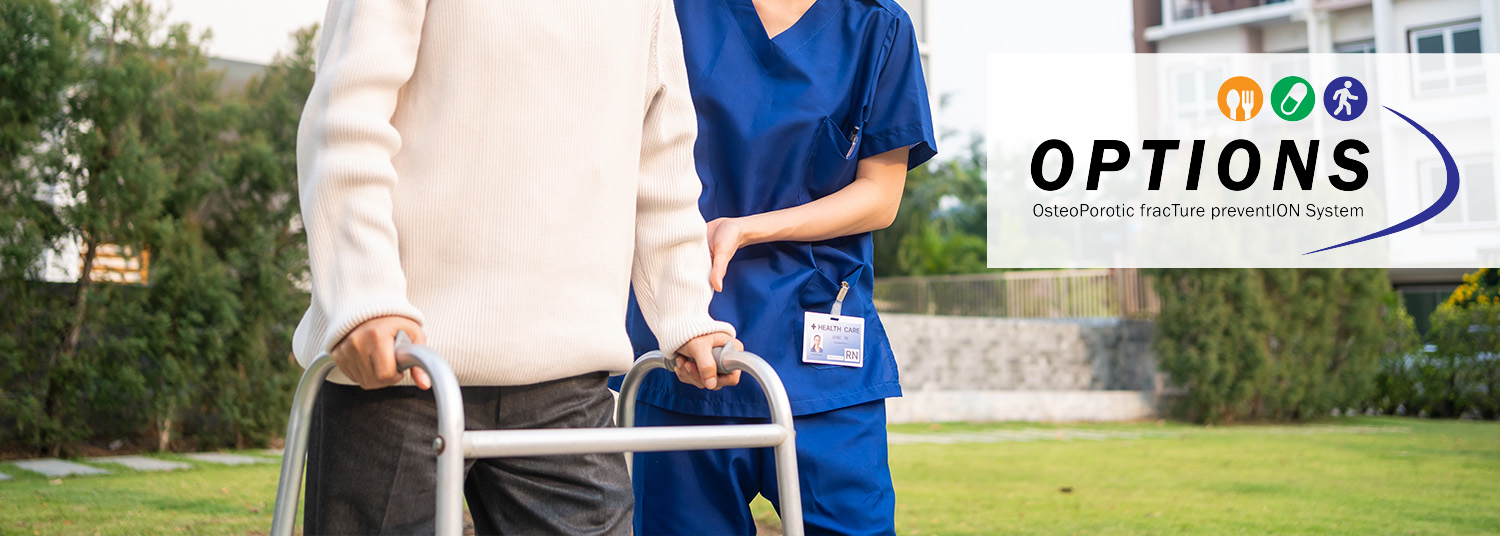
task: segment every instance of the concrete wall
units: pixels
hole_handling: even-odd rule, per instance
[[[1294,51],[1305,52],[1308,47],[1308,40],[1307,23],[1299,21],[1294,22],[1286,22],[1267,25],[1262,30],[1264,52],[1279,53]]]
[[[1125,420],[1155,417],[1159,377],[1150,347],[1154,324],[1146,322],[1099,319],[1046,320],[956,317],[886,314],[881,316],[900,367],[905,397],[891,401],[887,411],[891,422],[918,422],[1008,420],[1049,421],[1104,420]]]
[[[1492,0],[1402,0],[1394,3],[1395,16],[1403,45],[1401,50],[1411,52],[1405,42],[1409,30],[1480,18],[1483,2]]]

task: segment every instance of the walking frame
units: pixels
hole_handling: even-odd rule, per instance
[[[397,367],[403,372],[415,366],[426,371],[431,379],[438,414],[437,433],[432,445],[437,459],[436,534],[458,536],[462,531],[464,465],[467,458],[526,457],[594,453],[624,453],[628,464],[631,452],[773,447],[780,495],[780,514],[786,536],[802,536],[803,527],[792,413],[785,387],[769,363],[753,353],[715,347],[714,354],[719,372],[744,371],[759,382],[769,403],[771,418],[769,424],[634,427],[636,398],[646,374],[656,369],[675,371],[675,360],[656,350],[637,359],[623,381],[616,409],[616,428],[585,429],[465,430],[463,406],[458,381],[446,361],[426,345],[398,344],[396,350]],[[332,356],[325,353],[313,361],[302,377],[294,395],[270,535],[292,536],[306,459],[311,414],[319,389],[335,366]]]

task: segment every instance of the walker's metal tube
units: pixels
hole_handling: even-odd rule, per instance
[[[462,395],[456,378],[446,361],[426,346],[400,344],[395,350],[398,369],[423,368],[432,380],[438,416],[438,434],[434,444],[438,463],[436,509],[436,533],[447,535],[461,534],[463,469],[465,458],[550,455],[601,452],[774,447],[784,535],[801,536],[803,531],[799,481],[796,460],[794,421],[784,386],[768,363],[750,352],[715,350],[715,357],[721,371],[744,371],[760,382],[770,406],[771,424],[698,427],[652,427],[648,429],[474,431],[465,433]],[[290,536],[294,527],[306,456],[311,416],[318,390],[336,364],[326,353],[310,364],[295,393],[272,523],[272,536]],[[676,363],[653,351],[638,359],[624,380],[616,417],[621,428],[634,426],[634,408],[640,386],[647,372],[658,368],[672,370]]]
[[[742,351],[724,351],[715,355],[721,371],[730,372],[738,370],[748,373],[760,383],[770,407],[771,424],[785,429],[785,440],[774,446],[783,533],[787,536],[799,536],[803,534],[802,512],[800,496],[800,481],[797,470],[794,423],[788,396],[783,384],[769,363],[753,353]],[[658,368],[672,370],[676,364],[657,350],[646,354],[637,360],[622,382],[616,421],[619,427],[635,426],[635,409],[639,388],[647,373]],[[741,428],[746,425],[701,427],[707,429]],[[627,454],[627,465],[632,458]]]
[[[782,525],[783,534],[787,536],[802,536],[804,530],[796,452],[794,422],[788,395],[783,384],[770,364],[755,354],[742,351],[726,352],[723,360],[726,371],[740,370],[748,373],[759,382],[769,404],[772,424],[783,426],[787,432],[787,440],[774,448]]]
[[[403,371],[415,366],[426,371],[431,379],[438,417],[438,434],[434,442],[437,459],[436,500],[436,534],[459,536],[463,529],[463,510],[464,457],[460,446],[464,435],[464,415],[461,391],[455,375],[445,360],[430,348],[420,345],[407,345],[397,347],[396,356],[398,368]]]
[[[523,457],[599,453],[722,449],[733,448],[773,447],[786,441],[786,429],[774,424],[755,424],[728,426],[661,426],[622,428],[584,429],[490,430],[486,431],[469,430],[464,433],[463,448],[465,458]]]
[[[640,386],[649,372],[658,369],[672,370],[675,362],[665,357],[661,351],[651,351],[637,359],[622,381],[619,400],[616,409],[616,422],[618,427],[626,428],[634,426],[635,408]]]
[[[310,428],[311,413],[321,386],[335,366],[334,359],[325,353],[311,363],[299,382],[294,398],[286,436],[280,477],[274,506],[271,532],[271,536],[291,536],[297,515]]]
[[[438,463],[436,507],[436,533],[447,535],[462,534],[462,492],[464,459],[460,447],[447,448],[462,441],[464,424],[461,394],[457,380],[447,362],[426,346],[398,345],[395,355],[399,370],[404,371],[415,366],[424,369],[432,380],[438,416],[438,434],[434,445]],[[292,536],[305,467],[311,415],[319,389],[335,366],[333,358],[325,354],[314,360],[301,379],[294,397],[292,414],[289,420],[280,478],[274,507],[271,536]]]

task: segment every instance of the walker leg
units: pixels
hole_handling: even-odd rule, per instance
[[[464,456],[462,446],[464,425],[461,392],[456,378],[445,360],[425,346],[401,344],[396,347],[397,370],[404,371],[415,366],[426,370],[432,380],[438,416],[438,431],[433,446],[437,460],[436,491],[436,534],[456,536],[462,534],[463,482]],[[310,365],[300,381],[293,400],[271,528],[271,536],[292,536],[305,467],[311,414],[320,387],[336,365],[332,357],[324,353]]]
[[[295,524],[305,466],[311,415],[320,387],[336,365],[331,356],[324,355],[312,363],[302,377],[295,393],[286,436],[280,477],[274,506],[271,532],[271,536],[291,536]]]
[[[725,372],[739,370],[750,374],[761,386],[770,406],[771,422],[786,429],[786,440],[774,447],[783,534],[787,536],[802,536],[804,530],[800,494],[800,481],[797,466],[794,423],[788,396],[782,383],[772,367],[760,357],[745,351],[725,351],[721,348],[715,348],[715,356],[719,370]],[[676,361],[668,359],[658,350],[646,354],[637,360],[623,380],[616,410],[616,422],[619,427],[630,427],[635,425],[635,408],[639,389],[647,373],[657,369],[673,370]],[[627,468],[632,465],[632,453],[626,452]]]
[[[782,382],[769,363],[754,354],[741,351],[723,353],[724,370],[742,370],[754,377],[760,384],[770,407],[771,422],[784,428],[787,432],[786,440],[774,448],[783,535],[788,536],[802,536],[804,532],[802,506],[800,495],[800,483],[796,454],[794,421],[788,395]]]

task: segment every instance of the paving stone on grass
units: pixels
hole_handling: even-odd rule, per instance
[[[12,477],[3,473],[0,473],[0,481],[3,481],[12,479]]]
[[[894,433],[887,433],[888,444],[950,444],[959,442],[952,438],[937,434],[916,434]]]
[[[276,448],[269,448],[261,451],[261,454],[271,456],[278,457],[282,457],[284,454],[284,450]]]
[[[273,461],[265,458],[234,454],[224,453],[190,453],[183,456],[195,461],[228,465],[243,465],[263,463],[273,463]]]
[[[1013,431],[1003,430],[985,431],[981,434],[987,436],[994,438],[999,441],[1010,441],[1027,442],[1040,440],[1036,436],[1028,434],[1017,433]]]
[[[122,465],[138,471],[166,471],[190,468],[190,464],[182,462],[158,459],[141,456],[112,456],[108,457],[89,458],[88,461],[95,463],[112,463]]]
[[[106,474],[110,471],[98,468],[54,458],[36,459],[15,461],[11,463],[22,469],[51,477],[60,477],[76,475],[99,474]]]
[[[993,443],[1007,441],[1007,439],[985,434],[977,433],[971,433],[958,432],[954,433],[946,433],[945,436],[957,443]]]
[[[1069,439],[1100,440],[1110,439],[1110,436],[1102,433],[1071,429],[1062,429],[1058,431],[1064,438]]]

